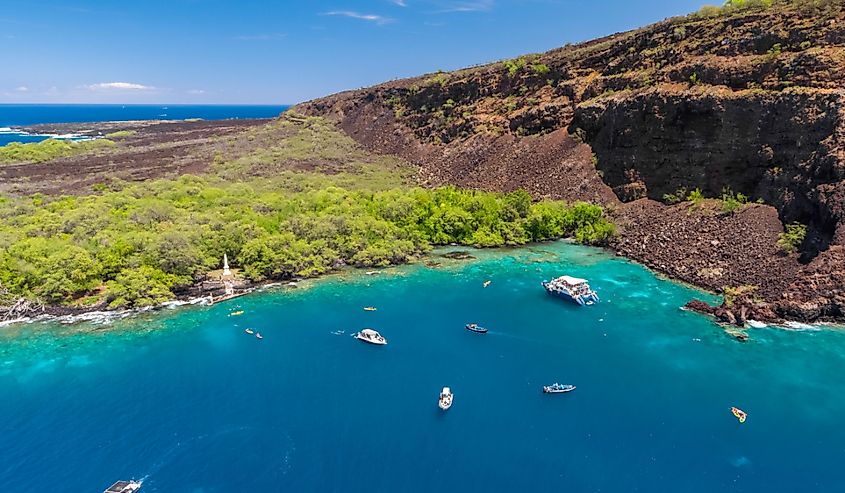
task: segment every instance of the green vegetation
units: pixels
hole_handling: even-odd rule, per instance
[[[449,82],[450,76],[449,74],[438,70],[437,74],[425,80],[425,86],[433,86],[437,85],[443,87]]]
[[[703,202],[705,198],[700,188],[697,188],[688,193],[687,200],[691,203],[690,208],[691,210],[699,207]]]
[[[724,303],[728,308],[732,307],[738,299],[750,296],[759,289],[759,286],[753,285],[742,285],[734,287],[723,287],[724,299]]]
[[[807,226],[797,222],[795,222],[785,225],[785,231],[779,235],[779,239],[777,241],[777,246],[784,252],[788,254],[796,252],[805,239],[807,231]]]
[[[599,206],[580,203],[569,206],[560,202],[532,202],[526,191],[496,194],[446,188],[436,189],[349,190],[331,186],[292,193],[271,178],[233,183],[214,177],[184,176],[177,180],[157,180],[93,196],[49,198],[38,196],[5,200],[0,203],[0,285],[14,295],[56,303],[83,305],[105,302],[112,308],[150,305],[173,298],[173,292],[190,285],[209,271],[219,267],[223,253],[250,278],[256,280],[319,275],[342,265],[381,266],[412,261],[435,245],[454,243],[484,247],[519,244],[570,235],[582,243],[602,243],[615,232]]]
[[[528,60],[524,57],[520,57],[515,59],[506,60],[502,62],[504,67],[508,72],[509,76],[513,77],[514,76],[528,65]]]
[[[62,157],[67,157],[113,146],[115,142],[105,139],[98,139],[83,141],[76,141],[52,139],[48,139],[40,142],[23,144],[15,142],[0,147],[0,164],[4,163],[43,162]]]
[[[547,65],[542,63],[537,63],[532,65],[532,69],[536,74],[541,75],[545,75],[549,73],[551,68]]]
[[[782,49],[783,51],[782,45],[779,43],[775,43],[767,52],[767,57],[771,60],[773,60],[777,58],[782,54]]]
[[[689,79],[690,80],[690,84],[694,86],[701,84],[701,81],[697,73],[698,72],[693,72]]]
[[[724,188],[721,199],[722,201],[722,210],[726,213],[733,213],[742,206],[749,203],[749,197],[741,193],[734,193],[728,188]]]
[[[121,130],[106,134],[106,138],[110,139],[119,138],[123,138],[133,136],[137,134],[137,131],[133,130]]]
[[[667,204],[672,205],[682,202],[686,199],[687,195],[687,188],[681,187],[674,193],[668,193],[663,195],[663,199]]]

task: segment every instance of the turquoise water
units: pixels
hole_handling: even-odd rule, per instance
[[[688,298],[707,295],[656,277],[643,268],[598,250],[558,243],[510,251],[483,251],[472,261],[443,261],[440,267],[410,266],[385,270],[381,276],[345,275],[307,283],[299,288],[272,290],[211,307],[168,310],[106,325],[58,326],[27,325],[1,329],[0,348],[0,492],[46,491],[97,492],[118,478],[145,478],[143,492],[338,491],[426,491],[709,492],[842,491],[840,466],[845,458],[845,332],[753,329],[749,343],[738,343],[705,318],[678,309]],[[590,279],[602,298],[601,304],[580,308],[547,296],[538,283],[562,272]],[[390,341],[387,347],[370,346],[350,338],[353,332],[370,325]],[[569,395],[542,395],[540,386],[558,381],[579,386]],[[453,408],[444,414],[437,407],[438,392],[446,384],[456,393]],[[481,336],[462,329],[469,320],[487,326],[491,333]],[[734,404],[750,415],[741,426],[729,411]],[[263,341],[243,333],[246,326],[261,331]],[[237,308],[246,311],[240,318],[226,315]]]

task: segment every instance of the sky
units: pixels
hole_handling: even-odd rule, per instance
[[[5,60],[0,76],[0,103],[89,103],[292,104],[340,91],[441,70],[450,70],[547,50],[644,25],[697,10],[707,0],[274,0],[135,0],[0,0],[0,60]]]

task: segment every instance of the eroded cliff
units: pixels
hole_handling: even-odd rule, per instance
[[[600,202],[612,207],[622,233],[613,245],[621,253],[681,279],[717,290],[742,288],[745,312],[762,318],[841,319],[845,310],[845,254],[845,121],[842,103],[845,85],[845,2],[838,0],[796,2],[780,1],[769,7],[703,10],[691,16],[666,20],[649,27],[547,52],[451,73],[437,73],[328,97],[298,106],[298,111],[329,116],[354,138],[375,151],[397,154],[419,165],[422,178],[430,184],[448,183],[494,190],[524,188],[536,196]],[[715,199],[727,191],[747,195],[752,203],[735,210],[723,210],[712,200],[701,207],[674,203],[695,188]],[[784,253],[776,244],[785,223],[807,224],[808,234],[796,253]]]

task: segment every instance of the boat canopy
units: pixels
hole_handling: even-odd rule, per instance
[[[576,278],[569,276],[565,275],[558,278],[556,279],[571,285],[586,284],[588,281],[584,279]]]
[[[379,335],[378,332],[372,329],[365,328],[360,332],[364,335],[369,336],[375,336]]]

